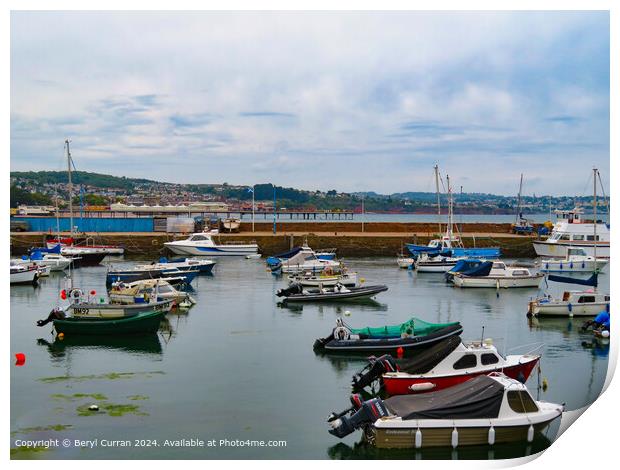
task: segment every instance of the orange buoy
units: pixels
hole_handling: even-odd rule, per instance
[[[398,358],[402,358],[402,357],[404,353],[404,349],[401,347],[400,346],[397,350],[397,356]]]

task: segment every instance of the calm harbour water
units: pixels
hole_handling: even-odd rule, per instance
[[[299,459],[358,458],[510,458],[542,450],[550,441],[538,438],[533,444],[423,451],[377,451],[362,444],[360,431],[341,441],[327,433],[327,414],[347,408],[351,376],[364,365],[364,360],[318,356],[311,349],[315,338],[328,335],[340,315],[352,326],[398,324],[414,316],[433,322],[461,321],[465,340],[479,339],[484,325],[484,337],[492,337],[500,352],[514,353],[531,351],[533,343],[543,342],[542,375],[550,386],[538,397],[576,409],[593,402],[600,393],[607,372],[608,346],[592,344],[592,335],[578,332],[583,319],[526,319],[527,300],[538,292],[534,289],[489,290],[485,289],[460,290],[444,283],[442,274],[418,273],[398,269],[393,258],[351,258],[344,261],[369,284],[387,283],[389,290],[377,296],[376,302],[279,307],[274,293],[286,283],[267,272],[263,260],[218,259],[213,275],[196,278],[193,295],[199,302],[186,313],[169,313],[158,334],[144,338],[112,338],[104,344],[54,340],[50,325],[40,328],[34,324],[57,305],[58,293],[63,287],[63,274],[54,273],[37,287],[11,286],[11,352],[25,352],[27,359],[23,367],[11,367],[11,448],[17,439],[149,440],[156,440],[160,446],[120,448],[62,446],[38,453],[16,453],[13,457],[68,459],[132,459],[288,458]],[[164,440],[193,439],[205,440],[286,440],[286,447],[163,447]],[[105,266],[74,270],[74,285],[104,293]],[[82,413],[84,407],[99,402],[103,411],[95,414]],[[607,267],[600,278],[600,289],[609,292],[609,279]],[[536,398],[537,378],[535,373],[527,383]],[[557,293],[565,286],[550,283],[550,292]],[[115,261],[114,265],[131,264],[131,261]]]

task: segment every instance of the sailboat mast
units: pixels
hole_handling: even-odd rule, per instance
[[[518,197],[517,212],[515,216],[515,225],[517,225],[518,224],[521,210],[521,198],[522,188],[523,178],[523,174],[521,174],[520,181],[520,183]]]
[[[597,245],[597,187],[596,180],[598,171],[596,167],[593,170],[594,175],[593,180],[594,180],[593,187],[593,204],[594,226],[594,257],[595,265],[596,267]]]
[[[65,141],[67,157],[68,171],[68,185],[69,201],[70,223],[70,233],[73,234],[73,214],[72,191],[72,186],[71,163],[71,157],[69,144],[69,140],[67,138]]]
[[[451,248],[453,236],[453,205],[451,188],[449,179],[449,175],[446,175],[447,186],[448,194],[448,223],[447,232],[448,238],[447,242],[449,248]]]
[[[439,176],[438,165],[434,165],[435,176],[436,188],[437,202],[438,218],[439,228],[439,232],[437,233],[441,234],[442,232],[441,221],[441,212],[440,199],[439,180]]]

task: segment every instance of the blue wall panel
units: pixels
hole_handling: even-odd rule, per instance
[[[152,232],[154,228],[153,218],[142,217],[138,218],[85,218],[81,219],[78,217],[74,219],[74,224],[79,232]],[[57,232],[57,219],[54,217],[17,217],[10,220],[29,222],[30,227],[29,231],[53,232]],[[60,231],[68,232],[70,229],[70,218],[59,218]]]

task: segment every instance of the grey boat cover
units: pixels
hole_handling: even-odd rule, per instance
[[[481,375],[458,385],[434,392],[417,395],[400,395],[383,400],[390,413],[405,419],[471,419],[494,418],[498,417],[504,392],[504,386],[497,381],[485,375]]]
[[[447,357],[450,353],[456,349],[461,342],[460,336],[451,336],[434,345],[427,350],[423,351],[411,358],[397,360],[398,366],[401,372],[405,372],[411,374],[423,374],[428,372],[434,368],[437,364]]]

